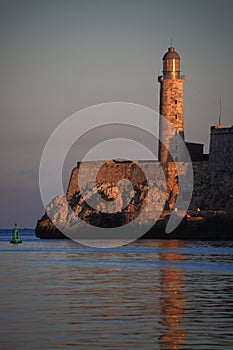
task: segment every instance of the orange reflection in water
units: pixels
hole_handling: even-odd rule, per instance
[[[160,336],[159,341],[163,348],[168,350],[175,349],[181,349],[185,339],[185,332],[182,326],[182,319],[184,312],[185,297],[183,291],[185,283],[185,277],[182,271],[171,266],[171,268],[161,270],[161,322],[165,327],[164,333]],[[172,240],[158,242],[158,248],[166,248],[163,253],[160,254],[160,260],[167,262],[182,262],[185,260],[183,255],[179,252],[176,251],[172,252],[166,252],[167,248],[172,249],[181,248],[185,245],[181,242]]]

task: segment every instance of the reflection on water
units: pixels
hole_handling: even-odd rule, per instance
[[[171,349],[182,349],[182,345],[185,339],[185,331],[182,324],[182,319],[184,312],[185,295],[183,291],[185,283],[185,277],[183,271],[176,269],[165,269],[161,271],[161,313],[162,317],[161,322],[166,326],[166,330],[160,337],[160,343],[163,348],[168,350]],[[185,261],[183,254],[178,252],[170,252],[166,253],[166,249],[164,249],[164,252],[159,254],[159,260],[173,263],[171,262],[181,262]],[[175,249],[184,247],[184,244],[175,240],[170,241],[161,241],[156,245],[162,248],[171,248]]]
[[[9,234],[0,232],[1,283],[0,288],[1,295],[0,300],[1,313],[0,320],[0,349],[33,349],[37,350],[52,349],[153,349],[232,349],[233,339],[232,331],[233,317],[233,295],[232,291],[233,275],[232,264],[233,242],[192,242],[148,240],[136,242],[125,247],[106,249],[82,247],[70,241],[50,241],[38,240],[26,233],[22,235],[23,245],[13,247],[9,243]]]

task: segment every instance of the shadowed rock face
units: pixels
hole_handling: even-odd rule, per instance
[[[164,169],[166,179],[158,162],[129,162],[107,161],[103,164],[99,162],[90,162],[79,164],[72,172],[66,196],[61,195],[56,197],[46,208],[46,212],[38,222],[36,228],[36,236],[42,238],[66,238],[57,227],[62,227],[67,231],[81,229],[80,222],[85,222],[93,226],[109,228],[122,226],[133,221],[143,212],[139,224],[143,225],[154,218],[155,213],[161,213],[160,219],[147,236],[152,236],[164,237],[164,232],[169,213],[174,207],[176,198],[179,192],[176,166],[173,162]],[[205,219],[199,222],[188,219],[190,229],[194,231],[201,227],[207,231],[209,226],[213,231],[216,222],[220,228],[219,221],[229,228],[233,215],[233,199],[231,195],[233,191],[232,179],[233,173],[216,173],[212,177],[208,172],[208,163],[194,163],[194,188],[191,206],[205,211],[216,210],[222,210],[222,214],[217,217],[211,214],[208,219],[204,213]],[[186,232],[184,221],[171,237],[176,237],[178,231]],[[87,181],[89,174],[96,172],[95,184]],[[85,183],[81,191],[79,183]],[[180,165],[185,173],[185,164]],[[148,193],[150,187],[150,197]],[[52,222],[49,217],[53,218]]]
[[[39,237],[45,236],[46,231],[51,232],[54,237],[57,233],[62,236],[54,226],[62,226],[66,229],[76,227],[78,227],[77,217],[88,224],[98,227],[116,227],[124,225],[134,220],[144,209],[147,216],[154,211],[162,211],[166,192],[166,188],[164,182],[164,175],[159,170],[157,177],[152,176],[148,182],[143,170],[136,162],[130,162],[108,161],[101,165],[97,162],[91,162],[83,164],[83,168],[80,171],[80,165],[73,169],[67,192],[66,201],[63,196],[58,196],[47,206],[45,215],[38,222],[36,229],[36,235]],[[98,169],[96,173],[96,180],[94,184],[87,180],[90,172],[94,172]],[[80,183],[85,183],[85,187],[80,190]],[[148,194],[148,187],[151,186],[151,193],[149,198]],[[159,165],[154,163],[155,170]],[[68,203],[69,205],[72,210],[69,210]],[[52,222],[49,217],[53,218]],[[151,171],[153,175],[153,169]]]

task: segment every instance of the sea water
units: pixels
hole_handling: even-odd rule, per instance
[[[53,349],[209,349],[233,349],[233,242],[226,242],[159,240],[141,240],[122,247],[106,249],[93,248],[81,245],[69,240],[40,240],[35,237],[33,230],[19,231],[23,243],[19,245],[10,244],[11,232],[0,229],[1,288],[0,307],[0,349],[32,349],[36,350]]]

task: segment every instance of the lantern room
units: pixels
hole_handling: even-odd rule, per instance
[[[170,47],[163,57],[163,78],[166,79],[180,79],[180,57],[177,53],[173,47]]]

